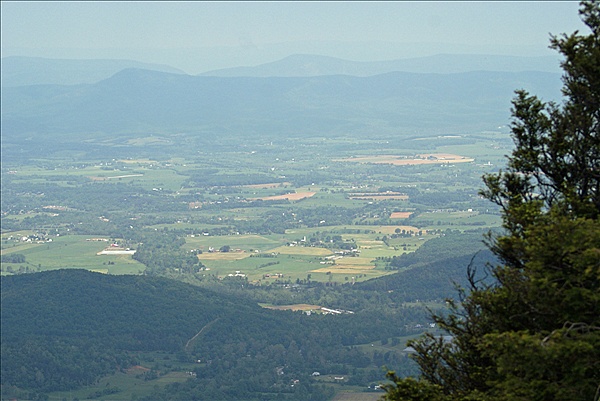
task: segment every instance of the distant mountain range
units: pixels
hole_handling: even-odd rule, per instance
[[[548,100],[560,99],[560,74],[545,72],[487,72],[483,71],[447,74],[394,72],[366,77],[338,75],[309,77],[225,77],[193,76],[138,69],[125,69],[102,81],[92,84],[70,85],[35,85],[16,87],[2,86],[2,140],[13,140],[23,137],[38,138],[48,134],[65,135],[71,138],[80,138],[87,133],[123,134],[128,133],[186,132],[216,135],[228,133],[239,135],[338,135],[357,134],[400,135],[408,132],[423,133],[473,131],[491,129],[509,122],[510,102],[516,89],[524,88]]]
[[[243,66],[209,71],[197,75],[229,77],[241,76],[252,77],[301,77],[331,75],[345,75],[365,77],[392,72],[431,73],[446,74],[479,71],[512,72],[535,71],[560,73],[559,60],[556,56],[542,56],[532,57],[467,54],[442,54],[426,57],[380,61],[360,62],[331,57],[306,54],[296,54],[277,61],[254,66]],[[167,65],[145,63],[129,60],[95,59],[84,60],[68,59],[54,59],[31,57],[13,57],[2,57],[2,86],[16,86],[46,84],[70,85],[86,83],[90,84],[106,79],[124,69],[133,68],[181,74],[186,72]]]
[[[169,66],[145,63],[129,60],[97,59],[82,60],[66,59],[52,59],[33,57],[3,57],[1,61],[2,66],[1,80],[2,86],[14,86],[44,84],[50,84],[69,85],[85,83],[94,83],[107,78],[126,68],[136,68],[182,74],[185,72]]]
[[[250,67],[240,67],[221,69],[206,72],[198,75],[213,76],[226,76],[283,77],[333,75],[370,76],[392,72],[435,73],[445,74],[478,71],[519,72],[528,71],[536,71],[560,73],[559,59],[554,56],[543,56],[533,57],[490,55],[456,54],[442,54],[426,57],[380,61],[362,62],[350,61],[332,57],[302,54],[304,55],[293,55],[277,61]]]
[[[66,60],[23,57],[2,58],[2,140],[51,134],[72,139],[74,134],[88,133],[105,134],[190,132],[211,134],[264,135],[321,135],[426,133],[486,130],[508,123],[510,104],[515,89],[525,88],[547,100],[560,99],[560,77],[558,59],[551,57],[524,57],[472,55],[442,55],[411,59],[370,62],[356,62],[330,57],[307,55],[294,55],[275,62],[252,67],[239,67],[213,71],[192,77],[172,67],[125,60]]]

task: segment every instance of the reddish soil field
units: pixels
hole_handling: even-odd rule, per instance
[[[253,198],[252,200],[258,199],[265,200],[281,200],[285,199],[289,200],[294,201],[314,196],[317,192],[302,192],[300,193],[294,193],[282,195],[271,196],[259,198]]]
[[[411,212],[394,212],[390,214],[390,219],[405,219],[409,217],[413,213]]]
[[[385,164],[400,165],[411,165],[434,164],[445,164],[470,162],[474,161],[474,159],[458,155],[442,153],[435,154],[420,154],[415,158],[411,158],[391,155],[369,156],[333,160],[336,161],[356,162],[363,163]]]

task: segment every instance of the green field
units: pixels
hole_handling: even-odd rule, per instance
[[[2,272],[13,271],[18,271],[21,266],[26,267],[34,271],[39,271],[74,268],[92,270],[112,274],[140,274],[145,269],[144,265],[132,259],[130,255],[96,255],[108,246],[108,242],[99,242],[85,241],[92,236],[68,235],[70,236],[53,237],[51,242],[37,243],[17,243],[12,246],[3,247],[2,254],[16,253],[23,254],[26,258],[26,263],[2,263]]]
[[[49,394],[48,400],[60,401],[65,399],[70,400],[77,398],[81,400],[129,401],[138,397],[148,396],[157,386],[161,387],[168,384],[178,382],[184,382],[192,377],[189,372],[193,370],[197,365],[178,361],[175,355],[163,352],[149,352],[147,353],[139,353],[140,364],[101,379],[98,383],[80,390],[54,392]],[[114,389],[115,393],[100,395],[103,391],[107,393],[107,389]]]
[[[115,237],[122,237],[125,228],[172,233],[184,239],[183,251],[201,250],[200,261],[214,274],[224,277],[239,271],[253,281],[265,282],[264,276],[280,273],[290,280],[306,279],[310,273],[312,280],[342,282],[366,279],[386,274],[385,264],[376,260],[415,251],[424,243],[446,229],[467,230],[499,226],[501,222],[496,211],[484,209],[476,201],[454,196],[455,201],[446,201],[447,194],[471,193],[470,198],[475,200],[482,172],[490,171],[490,166],[479,166],[479,160],[496,164],[509,145],[498,133],[482,133],[476,137],[447,140],[435,139],[436,147],[431,146],[428,138],[410,142],[412,147],[423,147],[421,151],[404,149],[400,143],[383,145],[376,140],[347,138],[327,139],[298,139],[300,148],[269,144],[231,146],[216,153],[204,150],[192,153],[185,149],[175,157],[138,155],[143,144],[177,144],[166,137],[137,137],[124,140],[131,146],[129,155],[108,159],[85,160],[85,153],[60,154],[32,160],[29,164],[5,165],[2,179],[22,192],[12,199],[7,192],[5,203],[18,205],[2,216],[3,238],[48,232],[53,241],[39,244],[14,241],[2,241],[2,253],[24,254],[27,264],[2,263],[2,273],[69,268],[81,268],[115,274],[138,274],[146,268],[129,256],[96,256],[104,244],[86,242],[84,238],[106,235],[105,228]],[[450,166],[431,165],[399,166],[339,162],[334,160],[361,156],[408,155],[416,153],[449,153],[475,158],[476,162]],[[343,242],[360,249],[360,260],[336,260],[333,267],[320,263],[339,249],[322,247],[326,244],[307,247],[309,240],[322,240],[332,236],[341,236]],[[248,199],[308,191],[316,192],[315,196],[297,201],[253,202]],[[380,192],[409,193],[409,200],[379,199],[350,199],[350,194]],[[410,218],[389,220],[392,211],[412,211]],[[275,233],[260,225],[265,220],[284,226]],[[299,149],[303,146],[318,147],[320,151],[310,157]],[[228,255],[208,252],[225,246],[233,250]],[[103,143],[107,150],[122,143],[108,140]],[[412,236],[393,237],[399,230],[413,232]],[[85,190],[85,198],[76,199],[80,188]],[[271,259],[263,256],[272,252],[278,254]],[[435,199],[427,206],[429,193]],[[108,221],[99,223],[99,217]]]

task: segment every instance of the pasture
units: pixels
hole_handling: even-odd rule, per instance
[[[297,255],[308,256],[323,257],[332,255],[334,253],[329,249],[317,247],[295,246],[282,246],[268,250],[271,253],[276,253],[284,255]]]
[[[106,247],[106,242],[85,241],[92,236],[70,235],[69,236],[53,237],[51,242],[21,242],[2,250],[3,254],[8,253],[19,253],[25,255],[26,263],[2,263],[2,271],[18,271],[22,268],[26,268],[30,271],[39,271],[76,268],[96,271],[113,274],[139,274],[146,268],[142,264],[132,259],[131,255],[96,255]]]
[[[217,250],[224,245],[232,247],[230,252],[203,253],[197,256],[203,264],[210,269],[211,273],[221,277],[238,272],[247,276],[250,281],[263,283],[279,280],[305,280],[310,273],[312,281],[333,282],[343,283],[351,280],[360,281],[392,273],[381,268],[376,261],[378,257],[398,256],[404,253],[413,252],[427,240],[435,237],[424,232],[422,237],[410,237],[388,238],[388,245],[381,240],[381,236],[390,236],[402,230],[418,233],[418,228],[414,226],[396,225],[392,226],[331,226],[321,233],[340,234],[345,241],[354,241],[361,253],[357,256],[346,256],[336,255],[334,250],[317,246],[312,246],[302,241],[295,243],[299,238],[309,237],[324,228],[312,228],[287,230],[285,235],[272,235],[268,236],[250,235],[216,236],[195,236],[186,238],[186,249],[200,249],[205,250],[211,247]]]
[[[263,253],[235,252],[218,252],[198,255],[201,262],[209,269],[209,273],[222,278],[239,273],[247,277],[249,281],[261,284],[276,282],[293,282],[306,279],[310,276],[311,281],[344,283],[353,278],[356,282],[388,274],[392,271],[379,270],[370,257],[342,257],[335,260],[331,259],[333,252],[329,249],[295,246],[282,246]]]
[[[199,249],[205,252],[211,247],[217,249],[228,244],[233,250],[240,249],[247,251],[260,250],[265,251],[271,248],[279,246],[282,242],[259,235],[251,234],[245,235],[210,236],[201,235],[187,236],[186,239],[185,249],[189,250],[194,249]]]

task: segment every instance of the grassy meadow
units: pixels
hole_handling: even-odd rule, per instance
[[[51,242],[45,241],[41,243],[18,242],[8,246],[9,241],[3,241],[2,255],[16,253],[24,255],[27,263],[2,263],[2,272],[19,271],[20,267],[25,267],[32,271],[40,271],[72,268],[89,270],[112,274],[140,274],[146,268],[142,264],[132,259],[130,255],[96,255],[108,246],[108,242],[87,241],[92,236],[74,235],[53,237]]]

